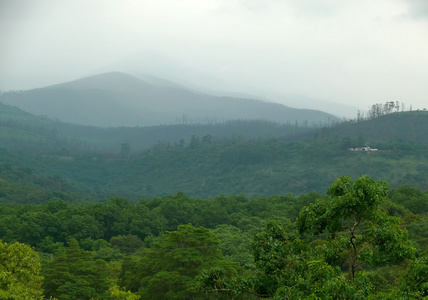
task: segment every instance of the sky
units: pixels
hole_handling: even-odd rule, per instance
[[[297,107],[299,103],[289,103],[291,95],[303,95],[312,99],[320,99],[319,106],[328,101],[365,110],[375,103],[398,100],[415,109],[428,108],[428,1],[424,0],[187,0],[116,0],[77,0],[69,1],[47,0],[0,0],[0,90],[37,88],[107,71],[124,71],[135,75],[148,74],[196,87],[257,95],[288,105]]]

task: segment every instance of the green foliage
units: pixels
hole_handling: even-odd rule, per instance
[[[58,127],[57,134],[69,143],[74,143],[70,136],[81,136],[84,141],[76,142],[82,150],[65,149],[58,137],[53,143],[60,149],[36,151],[29,143],[24,147],[5,144],[0,154],[0,160],[9,162],[4,165],[0,164],[0,178],[6,180],[0,186],[0,202],[40,203],[45,202],[60,192],[60,198],[70,201],[70,193],[79,193],[85,198],[96,200],[117,195],[125,196],[132,200],[164,196],[182,191],[191,197],[210,198],[221,194],[228,195],[244,193],[248,197],[292,194],[301,195],[311,192],[323,193],[333,180],[345,174],[354,179],[364,173],[373,178],[387,180],[393,188],[407,184],[423,190],[428,189],[428,171],[427,142],[422,131],[426,126],[428,113],[410,113],[396,113],[374,120],[356,123],[346,123],[332,127],[306,129],[288,124],[283,126],[261,122],[239,121],[221,125],[191,126],[184,125],[136,128],[79,128],[74,131]],[[345,145],[349,146],[349,140],[356,146],[364,146],[359,143],[364,141],[374,148],[380,148],[377,152],[359,153],[347,151]],[[120,147],[125,139],[136,152],[125,159],[121,156]],[[424,202],[419,199],[409,199],[407,208],[416,213]],[[413,124],[415,128],[409,133],[408,124]],[[32,194],[19,192],[32,188]],[[135,145],[141,141],[147,142],[146,146]],[[414,139],[408,140],[415,132],[419,132]],[[377,133],[384,128],[388,130],[383,134]],[[393,123],[397,130],[389,130]],[[26,148],[32,150],[23,152]]]
[[[110,244],[111,244],[113,248],[118,249],[121,253],[129,255],[133,253],[137,250],[143,246],[143,243],[139,237],[135,235],[119,235],[121,236],[116,236],[111,238],[110,240]]]
[[[92,253],[82,250],[75,239],[70,239],[68,247],[59,249],[52,259],[48,261],[44,264],[42,269],[45,280],[43,284],[46,296],[53,297],[60,299],[78,299],[103,298],[108,288],[107,262],[100,260],[94,260]]]
[[[403,298],[414,299],[426,299],[428,296],[428,256],[423,257],[419,258],[412,262],[410,268],[409,273],[405,276],[403,281],[401,285],[401,294]]]
[[[254,270],[254,263],[252,254],[248,246],[252,243],[252,236],[246,232],[232,225],[223,224],[218,226],[212,231],[217,237],[219,241],[219,248],[222,252],[226,260],[239,263],[242,267],[248,270]]]
[[[253,245],[254,257],[261,274],[253,278],[247,288],[254,294],[275,299],[363,299],[371,291],[364,274],[360,274],[351,282],[347,282],[341,273],[341,269],[328,264],[320,254],[312,249],[308,243],[300,238],[297,231],[289,231],[278,222],[272,221],[267,224],[264,232],[257,235]]]
[[[137,262],[124,263],[122,271],[121,284],[133,292],[136,292],[144,298],[149,297],[152,299],[182,299],[191,297],[196,298],[203,296],[196,289],[195,278],[201,271],[218,265],[228,269],[229,272],[236,272],[232,264],[225,261],[220,250],[218,248],[218,242],[216,237],[209,230],[202,227],[196,228],[191,225],[179,225],[176,231],[168,232],[160,238],[160,241],[154,244],[152,248],[145,250],[142,257],[137,260]]]
[[[423,193],[419,189],[412,187],[408,185],[405,185],[390,191],[388,196],[390,200],[394,202],[402,205],[411,211],[416,214],[420,214],[422,215],[427,214],[428,210],[428,205],[427,207],[428,199],[428,192]]]
[[[303,208],[297,221],[298,228],[301,233],[309,232],[315,234],[326,232],[330,234],[329,245],[321,245],[322,251],[336,254],[335,258],[329,257],[334,261],[346,260],[348,267],[349,275],[352,280],[359,266],[366,264],[376,265],[399,262],[414,255],[416,250],[408,240],[408,232],[400,228],[400,219],[388,216],[379,209],[379,205],[386,195],[388,186],[386,182],[377,182],[366,176],[361,176],[354,182],[348,177],[343,177],[335,181],[328,191],[331,200],[322,199],[311,205]]]
[[[39,275],[41,267],[39,257],[37,253],[27,245],[20,243],[7,244],[0,240],[0,299],[14,299],[18,300],[43,299],[43,289],[41,288],[43,277]]]
[[[129,291],[124,291],[120,289],[117,285],[114,286],[109,289],[112,299],[121,300],[137,300],[141,298],[140,296],[134,294]]]
[[[183,124],[138,127],[104,127],[84,126],[61,122],[43,117],[38,117],[20,110],[14,107],[0,103],[0,147],[5,147],[12,151],[19,151],[45,153],[56,153],[64,160],[70,159],[70,155],[86,153],[96,153],[120,155],[123,159],[122,145],[126,144],[130,146],[130,152],[134,155],[144,149],[157,148],[158,150],[168,148],[174,143],[182,149],[186,143],[191,147],[208,145],[219,139],[245,140],[263,138],[277,138],[286,136],[293,137],[297,135],[311,132],[319,124],[312,124],[309,128],[297,125],[283,124],[265,120],[234,120],[219,122],[210,122],[194,123],[182,122]]]
[[[423,125],[427,116],[426,112],[420,111],[408,111],[406,112],[399,112],[389,113],[385,115],[378,114],[377,116],[372,116],[368,119],[360,118],[339,123],[336,127],[335,133],[341,137],[345,134],[346,137],[358,137],[357,139],[363,136],[374,141],[388,141],[397,138],[407,141],[414,141],[426,143],[426,135],[419,136],[424,129]],[[358,147],[362,147],[363,143],[358,143]],[[378,130],[370,130],[375,127]],[[403,122],[407,125],[402,127]]]
[[[349,177],[343,177],[337,180],[330,186],[327,199],[320,199],[302,209],[296,222],[298,232],[293,225],[284,226],[281,222],[274,220],[268,222],[264,231],[256,235],[252,246],[255,263],[258,271],[248,276],[228,280],[221,269],[212,269],[204,273],[199,282],[211,286],[214,293],[222,292],[229,295],[239,295],[250,294],[259,297],[269,297],[275,299],[355,299],[395,297],[399,294],[408,296],[411,289],[421,290],[411,295],[423,295],[424,291],[425,270],[424,263],[420,265],[412,264],[407,274],[405,266],[396,265],[409,259],[414,259],[416,250],[410,241],[406,231],[400,227],[401,223],[399,217],[388,216],[381,208],[387,194],[388,184],[382,181],[377,182],[366,176],[362,176],[353,182]],[[399,288],[400,280],[394,281],[380,274],[391,272],[395,269],[394,275],[400,274],[404,278]],[[370,271],[370,266],[375,269],[382,265],[382,273]],[[348,275],[342,273],[347,269]]]
[[[425,260],[428,242],[426,231],[427,219],[423,212],[416,215],[401,205],[390,201],[386,197],[394,198],[407,205],[407,199],[422,199],[426,195],[415,188],[405,187],[388,192],[386,183],[363,176],[354,181],[347,177],[340,178],[332,184],[326,196],[311,193],[295,197],[291,195],[275,195],[249,199],[243,195],[219,196],[209,199],[193,198],[181,192],[174,195],[141,200],[135,204],[122,197],[115,197],[106,202],[78,204],[70,204],[62,199],[53,197],[48,203],[35,205],[0,204],[0,237],[11,245],[16,241],[24,241],[42,252],[45,296],[63,299],[88,299],[92,297],[100,299],[135,297],[158,299],[184,299],[192,297],[196,299],[254,299],[258,298],[325,299],[417,299],[425,295]],[[418,260],[414,260],[416,248]]]

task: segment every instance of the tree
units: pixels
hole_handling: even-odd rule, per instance
[[[190,148],[195,148],[199,146],[200,142],[199,136],[198,138],[196,135],[192,135],[191,138],[189,145]]]
[[[130,143],[123,143],[121,146],[121,154],[123,158],[128,159],[129,159],[130,153],[131,148]]]
[[[130,235],[122,235],[113,237],[110,239],[110,243],[114,249],[118,249],[121,253],[129,255],[133,253],[141,247],[142,247],[143,243],[141,239],[138,236],[129,234]]]
[[[155,243],[152,248],[146,250],[143,256],[135,261],[128,259],[123,264],[120,284],[131,291],[141,295],[143,299],[147,298],[154,299],[193,299],[204,298],[202,294],[196,290],[196,286],[195,277],[204,270],[216,266],[222,267],[230,272],[235,272],[234,268],[235,264],[226,262],[221,252],[218,248],[218,241],[215,235],[207,229],[202,227],[196,228],[191,225],[179,225],[176,231],[168,232],[160,238],[159,242]]]
[[[400,294],[403,298],[408,299],[427,299],[428,295],[428,255],[423,257],[419,258],[412,262],[409,272],[406,275],[401,285]],[[408,296],[404,297],[403,296]]]
[[[41,267],[38,254],[28,246],[21,243],[7,244],[0,240],[0,299],[15,299],[19,300],[26,299],[43,299],[43,289],[41,288],[43,277],[39,275]]]
[[[262,298],[285,299],[360,299],[365,297],[367,288],[352,284],[343,279],[340,268],[332,266],[325,261],[322,255],[313,249],[305,240],[301,239],[298,232],[282,225],[281,221],[273,220],[268,222],[264,231],[256,235],[252,246],[255,263],[260,272],[254,272],[251,276],[238,278],[231,280],[223,277],[220,269],[207,273],[201,282],[206,286],[211,283],[213,291],[222,291],[233,296],[240,295],[243,299]]]
[[[112,299],[121,300],[136,300],[140,299],[140,296],[134,294],[129,291],[124,291],[119,288],[119,286],[115,285],[109,289]]]
[[[296,285],[299,279],[303,277],[306,271],[306,262],[311,256],[311,250],[309,246],[305,241],[301,240],[296,231],[288,232],[281,222],[272,220],[267,223],[264,231],[256,235],[252,247],[256,267],[261,271],[262,274],[251,280],[251,288],[257,295],[264,296],[271,296],[275,295],[277,291],[283,287],[291,287]]]
[[[366,176],[362,176],[354,181],[344,176],[333,183],[327,193],[328,197],[320,199],[302,209],[295,224],[284,226],[277,220],[269,221],[264,231],[256,235],[252,246],[255,263],[258,271],[247,277],[236,278],[230,282],[224,279],[221,272],[210,272],[205,275],[203,283],[209,283],[230,294],[244,295],[245,294],[276,299],[362,299],[378,292],[375,297],[387,295],[384,290],[374,290],[376,275],[363,272],[366,266],[381,266],[386,267],[414,257],[416,251],[408,237],[407,231],[400,227],[400,219],[386,214],[380,205],[384,200],[388,189],[388,183],[381,181],[377,182]],[[412,264],[409,275],[406,275],[402,290],[404,294],[414,288],[418,288],[418,295],[426,295],[426,267],[422,264]],[[396,291],[385,291],[391,296],[398,294],[398,285],[395,284]],[[348,275],[343,275],[342,271],[347,269]]]
[[[107,272],[107,265],[105,261],[101,260],[93,261],[93,254],[80,248],[76,239],[71,239],[67,248],[59,249],[51,261],[47,262],[44,266],[43,272],[45,276],[44,288],[47,296],[54,297],[58,299],[86,299],[102,297],[106,294],[108,289]]]
[[[301,234],[307,233],[318,234],[325,233],[329,235],[328,242],[321,246],[329,263],[341,263],[344,259],[347,263],[349,278],[353,280],[357,270],[365,264],[375,265],[395,263],[414,256],[416,250],[408,239],[408,234],[406,230],[400,228],[400,218],[388,216],[380,210],[379,206],[386,196],[389,184],[383,181],[376,182],[367,176],[361,176],[354,182],[348,177],[344,176],[336,180],[330,187],[327,194],[332,198],[328,199],[320,199],[313,204],[303,208],[296,223]]]
[[[212,231],[218,238],[220,242],[219,248],[222,252],[225,258],[230,261],[237,262],[246,269],[250,270],[254,270],[254,262],[253,258],[251,254],[251,250],[248,246],[252,241],[252,237],[247,233],[236,227],[232,225],[223,224],[218,226]]]

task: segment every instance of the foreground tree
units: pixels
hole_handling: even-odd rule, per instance
[[[91,297],[104,299],[108,291],[108,284],[107,263],[102,260],[94,260],[93,253],[82,250],[79,245],[76,239],[70,239],[68,247],[59,249],[52,259],[44,265],[43,272],[45,276],[44,287],[46,296],[53,297],[60,299],[91,299]]]
[[[32,299],[43,299],[43,291],[41,287],[43,278],[39,273],[41,268],[38,254],[27,245],[20,243],[9,244],[5,243],[0,240],[0,299],[15,299],[19,300]]]
[[[407,231],[400,227],[401,219],[387,215],[380,206],[386,195],[388,184],[382,181],[377,182],[366,176],[362,176],[353,182],[348,176],[338,179],[330,186],[327,198],[318,200],[302,209],[295,224],[284,226],[278,221],[268,221],[265,231],[256,235],[253,245],[253,254],[258,272],[248,277],[228,281],[217,271],[218,277],[208,274],[202,280],[206,291],[217,292],[219,286],[231,296],[246,294],[275,299],[363,299],[370,296],[379,299],[398,297],[405,294],[407,299],[411,299],[409,290],[418,288],[418,296],[425,293],[425,284],[421,279],[426,269],[420,265],[412,265],[409,275],[405,275],[401,289],[396,283],[394,291],[375,290],[375,283],[370,280],[374,278],[363,271],[368,267],[386,266],[414,258],[416,250],[408,238]],[[343,271],[347,271],[347,275],[343,275]]]
[[[318,247],[323,253],[328,263],[339,264],[346,260],[350,280],[354,279],[356,271],[364,265],[375,266],[401,262],[405,259],[414,257],[416,250],[409,240],[407,231],[400,228],[400,218],[389,216],[380,210],[379,205],[385,199],[389,183],[382,181],[376,182],[367,176],[361,176],[354,182],[348,177],[344,176],[331,185],[327,194],[332,198],[328,199],[321,199],[301,210],[297,223],[300,234],[309,233],[316,235],[324,233],[328,235],[327,241]]]
[[[315,250],[305,240],[300,237],[298,231],[287,228],[277,221],[270,221],[267,225],[265,231],[255,236],[253,247],[254,258],[257,266],[261,272],[259,275],[243,282],[247,284],[249,289],[254,291],[260,297],[271,297],[274,299],[348,299],[363,298],[368,295],[369,287],[360,280],[354,283],[350,283],[343,278],[341,270],[339,267],[327,263],[322,254]]]
[[[149,249],[145,249],[142,256],[137,258],[132,259],[128,258],[123,264],[120,284],[131,291],[138,294],[144,299],[205,299],[205,296],[196,289],[195,277],[204,270],[215,266],[219,266],[231,273],[236,274],[235,264],[225,261],[221,252],[218,247],[218,241],[215,235],[207,229],[202,227],[196,228],[191,225],[179,225],[176,231],[168,232],[160,238],[159,242],[154,243],[153,247]]]

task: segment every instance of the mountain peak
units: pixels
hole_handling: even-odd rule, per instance
[[[73,89],[99,89],[114,90],[118,88],[122,89],[125,88],[130,88],[134,87],[138,85],[145,85],[146,83],[134,76],[121,72],[108,72],[106,73],[98,74],[89,76],[72,81],[53,85],[45,88],[54,89],[62,88]]]
[[[264,120],[282,123],[307,122],[312,123],[324,123],[338,118],[321,111],[291,108],[281,104],[263,101],[250,98],[241,98],[226,96],[215,96],[187,89],[181,86],[163,82],[159,79],[144,80],[122,72],[108,72],[42,88],[26,91],[20,94],[3,96],[1,100],[5,103],[17,106],[23,110],[38,115],[45,115],[52,118],[71,123],[104,127],[109,126],[145,126],[173,124],[184,117],[192,123],[219,122],[233,120]]]

